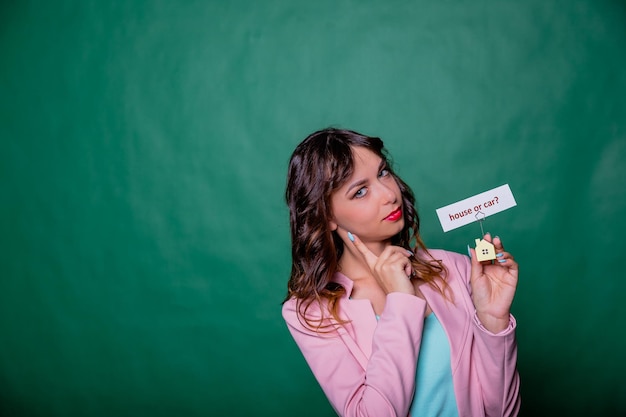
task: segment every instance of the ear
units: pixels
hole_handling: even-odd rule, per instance
[[[337,223],[333,220],[329,220],[329,224],[328,222],[331,231],[336,231],[338,227]]]

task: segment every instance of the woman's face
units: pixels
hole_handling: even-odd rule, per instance
[[[400,232],[404,226],[404,222],[401,192],[397,183],[387,168],[386,164],[381,158],[371,151],[362,147],[352,147],[354,166],[354,171],[344,184],[331,195],[331,204],[332,218],[329,224],[332,230],[344,231],[340,236],[345,236],[347,232],[355,233],[363,242],[383,242]]]

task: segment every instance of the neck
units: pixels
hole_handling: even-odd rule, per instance
[[[391,239],[383,241],[363,241],[364,245],[375,255],[379,257],[386,248],[391,245]],[[353,245],[349,245],[349,249],[352,254],[360,259],[364,258]]]
[[[362,254],[352,245],[349,244],[344,246],[344,251],[339,261],[340,271],[350,278],[354,281],[371,278],[374,278]],[[376,256],[380,256],[384,249],[391,244],[389,240],[382,242],[364,242],[365,246]]]

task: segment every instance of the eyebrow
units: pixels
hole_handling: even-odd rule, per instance
[[[369,181],[366,179],[361,179],[349,185],[346,191],[345,195],[349,195],[354,188],[356,187],[360,187],[366,184]],[[377,171],[378,172],[380,172],[386,165],[387,167],[387,162],[383,159],[382,158]]]

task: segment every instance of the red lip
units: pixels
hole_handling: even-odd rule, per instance
[[[401,208],[398,208],[387,215],[384,220],[395,222],[402,218],[402,212]]]

